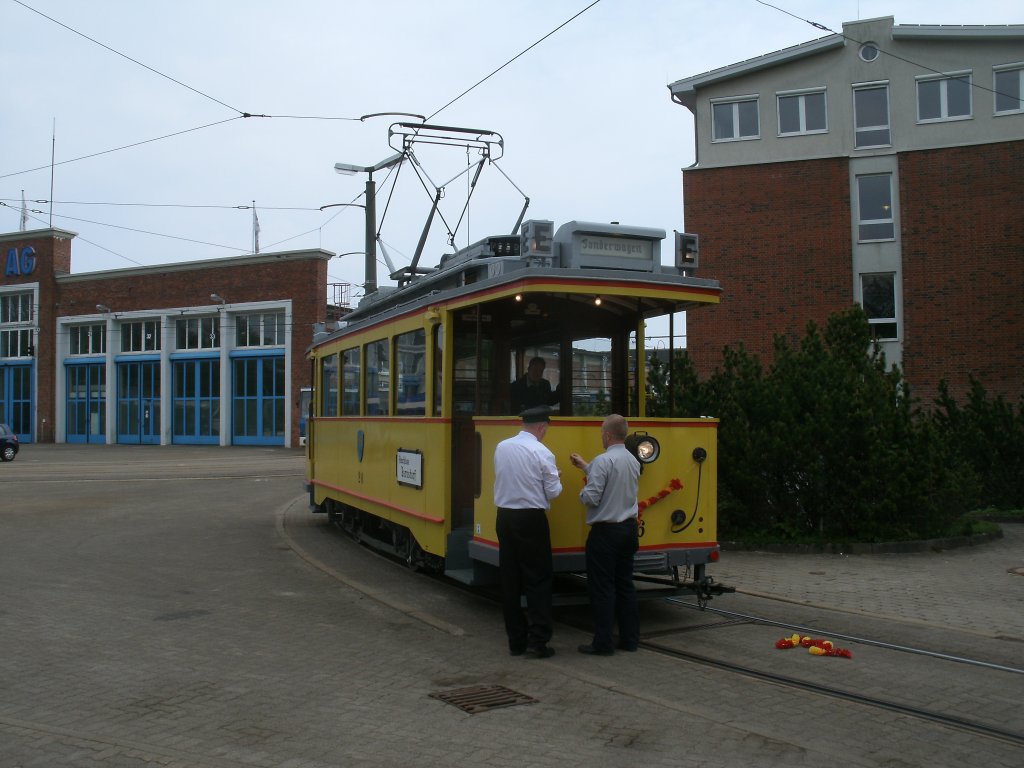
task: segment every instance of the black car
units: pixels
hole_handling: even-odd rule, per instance
[[[18,453],[19,447],[18,437],[8,425],[4,424],[0,424],[0,460],[7,462],[12,461]]]

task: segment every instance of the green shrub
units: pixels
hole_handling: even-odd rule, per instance
[[[766,372],[758,359],[741,348],[723,350],[723,365],[705,381],[699,381],[691,360],[684,353],[674,357],[672,411],[676,415],[712,415],[719,418],[719,536],[724,539],[764,539],[794,541],[878,541],[946,536],[968,509],[1019,493],[1024,429],[1021,414],[978,393],[964,410],[944,401],[939,417],[917,410],[899,367],[889,367],[871,337],[867,317],[859,306],[831,317],[822,333],[812,322],[796,348],[776,337],[774,363]],[[648,384],[651,415],[669,415],[668,366],[652,359]],[[989,476],[980,474],[986,462],[998,469]],[[985,436],[1001,429],[1000,437],[986,442]]]

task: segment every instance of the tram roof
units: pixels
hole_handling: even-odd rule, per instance
[[[661,264],[660,243],[667,237],[664,230],[620,225],[573,221],[561,226],[555,234],[551,221],[525,221],[522,234],[487,237],[452,254],[445,254],[438,267],[409,274],[400,270],[394,274],[402,281],[398,287],[383,287],[363,298],[358,307],[344,317],[342,328],[315,340],[313,347],[362,328],[426,309],[433,305],[469,302],[514,290],[577,293],[633,294],[641,302],[630,310],[646,314],[662,311],[666,301],[716,303],[721,290],[718,280],[696,278],[685,269]]]

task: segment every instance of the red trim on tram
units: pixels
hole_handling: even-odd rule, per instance
[[[415,416],[392,416],[388,417],[378,416],[333,416],[329,417],[321,416],[314,416],[313,419],[320,422],[358,422],[379,423],[399,423],[408,424],[413,422],[418,423],[428,423],[449,424],[452,420],[448,418]]]
[[[718,542],[699,542],[697,543],[671,543],[655,544],[639,547],[639,551],[677,550],[675,549],[699,549],[714,548],[718,547]],[[552,547],[552,553],[568,553],[585,552],[584,548],[580,547]],[[472,540],[476,543],[486,545],[494,548],[498,548],[498,543],[479,536],[474,536]]]
[[[313,484],[317,486],[340,492],[364,501],[368,501],[404,514],[410,516],[430,522],[438,524],[444,523],[444,517],[439,517],[431,516],[415,510],[399,506],[368,495],[356,493],[348,489],[333,485],[320,480],[314,480]]]

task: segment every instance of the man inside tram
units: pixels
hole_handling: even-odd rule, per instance
[[[512,384],[510,389],[512,413],[517,415],[528,409],[540,406],[551,406],[560,403],[560,386],[552,390],[551,384],[543,375],[546,365],[544,358],[537,356],[531,359],[528,365],[526,373]]]

